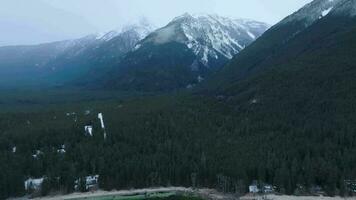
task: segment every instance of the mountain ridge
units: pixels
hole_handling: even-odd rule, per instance
[[[173,41],[186,44],[188,48],[193,50],[196,55],[199,55],[199,60],[206,66],[208,62],[208,56],[215,57],[219,54],[229,59],[231,59],[235,53],[236,54],[243,49],[252,41],[261,35],[270,26],[265,23],[244,19],[232,19],[214,14],[192,14],[186,13],[175,18],[166,26],[158,30],[154,36],[150,35],[140,43],[146,43],[151,42],[156,44],[160,44]],[[178,36],[175,34],[169,35],[169,31],[174,32],[170,29],[177,29],[182,35]],[[203,40],[199,42],[198,40]]]
[[[248,20],[236,20],[214,15],[193,15],[187,13],[175,18],[165,26],[153,32],[137,44],[134,51],[128,53],[116,66],[109,74],[100,81],[105,88],[124,90],[157,91],[169,91],[186,88],[191,88],[198,84],[210,74],[220,69],[234,56],[260,36],[269,27],[266,23]]]
[[[347,0],[335,0],[331,1],[327,0],[315,0],[284,19],[280,22],[273,26],[258,39],[243,51],[236,56],[230,63],[219,72],[220,75],[213,77],[213,80],[206,84],[203,88],[209,88],[216,91],[224,90],[224,85],[226,86],[235,82],[243,81],[247,77],[261,73],[266,69],[276,64],[275,62],[281,63],[287,61],[285,59],[293,60],[296,56],[304,51],[308,45],[311,46],[318,40],[318,36],[313,35],[314,41],[308,41],[309,43],[303,44],[294,42],[295,49],[286,50],[286,48],[302,34],[302,35],[309,30],[311,26],[327,21],[329,21],[335,29],[334,31],[339,31],[336,22],[339,18],[343,21],[355,18],[348,13],[352,13],[356,2]],[[329,12],[323,14],[326,9]],[[340,22],[340,28],[344,22]],[[350,11],[345,12],[346,8]],[[326,25],[320,29],[326,28]],[[293,54],[289,52],[294,52]]]
[[[92,34],[78,39],[61,41],[36,45],[10,46],[0,47],[0,67],[3,71],[0,71],[0,77],[4,76],[3,83],[10,85],[14,85],[14,81],[11,81],[11,77],[15,77],[19,73],[19,80],[23,80],[24,85],[41,85],[40,81],[49,85],[49,87],[71,81],[85,76],[91,71],[96,70],[101,67],[103,71],[107,69],[109,64],[117,62],[123,55],[132,50],[138,41],[154,30],[154,26],[148,25],[146,21],[145,25],[139,24],[135,24],[125,27],[120,30],[109,31],[104,34]],[[27,73],[21,73],[22,71]]]

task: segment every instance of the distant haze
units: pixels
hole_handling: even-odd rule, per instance
[[[186,12],[193,13],[212,13],[235,18],[247,18],[269,23],[274,24],[312,0],[309,0],[217,0],[1,0],[0,5],[0,45],[34,44],[53,41],[77,38],[92,33],[101,32],[116,29],[145,17],[157,26],[163,26],[173,18]]]

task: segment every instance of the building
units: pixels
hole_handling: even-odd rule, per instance
[[[86,179],[86,189],[89,190],[94,189],[98,187],[98,183],[99,175],[94,175],[96,176],[87,176]]]
[[[84,177],[85,179],[85,189],[88,190],[93,190],[98,189],[99,177],[99,175],[91,175],[93,176],[88,176]],[[75,181],[75,190],[80,190],[81,178],[80,178]]]
[[[356,180],[345,180],[344,183],[346,187],[347,191],[354,193],[356,193]]]
[[[30,178],[25,181],[24,183],[25,189],[26,191],[33,190],[39,190],[41,187],[44,180],[43,176],[42,178],[34,179]]]
[[[249,192],[252,193],[259,193],[259,190],[257,185],[255,184],[251,185],[249,187]]]
[[[273,193],[274,191],[274,187],[271,185],[265,184],[262,188],[263,193]]]

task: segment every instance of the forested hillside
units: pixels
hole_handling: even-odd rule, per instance
[[[14,113],[1,113],[0,158],[1,179],[0,192],[3,197],[24,194],[23,181],[28,177],[48,177],[42,194],[47,194],[50,190],[73,191],[73,181],[80,177],[95,174],[100,174],[100,188],[107,189],[138,188],[153,186],[188,186],[215,187],[227,191],[244,193],[251,182],[257,180],[277,186],[279,191],[289,194],[296,192],[308,192],[314,186],[320,186],[330,195],[345,194],[344,180],[356,178],[354,154],[356,150],[354,123],[343,124],[343,118],[323,117],[319,120],[281,109],[267,114],[259,112],[264,106],[259,100],[247,99],[239,104],[223,100],[222,97],[212,98],[182,95],[140,98],[133,100],[109,101],[57,106],[47,111]],[[98,111],[103,113],[109,137],[104,141],[97,116]],[[85,136],[84,125],[94,124],[94,137]],[[64,144],[67,152],[62,155],[56,151]],[[32,156],[38,149],[42,152],[37,159]],[[18,150],[12,153],[14,145]]]
[[[30,177],[45,179],[41,194],[46,195],[54,191],[68,193],[74,191],[74,181],[85,176],[99,174],[99,187],[104,190],[161,186],[187,186],[216,188],[226,192],[245,193],[252,182],[274,185],[277,192],[285,194],[300,194],[353,195],[356,183],[356,38],[356,4],[354,0],[336,0],[332,1],[316,0],[273,27],[255,42],[240,53],[224,68],[196,89],[174,93],[127,96],[119,91],[101,91],[93,97],[84,91],[74,93],[49,93],[39,92],[40,97],[33,94],[21,96],[13,95],[10,90],[0,101],[0,198],[24,194],[24,180]],[[131,80],[133,89],[167,87],[165,79],[154,82],[156,76],[172,78],[172,70],[164,64],[151,66],[155,72],[136,66],[141,70],[127,70],[128,75],[107,84],[114,89],[116,83],[129,88]],[[176,56],[188,58],[189,63],[195,59],[193,53],[184,51],[180,53],[171,50],[184,50],[181,44],[172,42],[161,46],[167,54],[155,50],[149,60],[154,62],[156,58],[169,60],[172,51]],[[103,113],[106,127],[107,139],[103,137],[104,131],[99,124],[98,113]],[[145,46],[138,51],[129,53],[138,57],[149,52]],[[93,137],[85,134],[85,125],[93,125]],[[179,59],[169,65],[182,66],[186,60]],[[187,71],[183,70],[180,77],[184,80],[190,78]],[[132,78],[131,74],[148,80],[142,82]],[[176,82],[173,86],[183,87],[185,83]],[[65,152],[57,151],[65,146]]]

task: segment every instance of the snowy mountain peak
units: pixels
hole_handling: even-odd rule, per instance
[[[126,25],[121,28],[121,29],[109,31],[109,32],[100,33],[96,35],[96,39],[99,40],[105,41],[109,41],[113,39],[121,34],[126,33],[134,33],[139,37],[139,41],[143,39],[149,34],[157,28],[147,20],[145,19],[141,19],[139,22]]]
[[[123,34],[125,32],[134,32],[138,34],[140,40],[142,40],[143,39],[153,31],[157,28],[156,27],[150,24],[145,25],[141,25],[135,24],[133,25],[129,25],[124,27],[122,30]]]
[[[170,42],[176,42],[185,44],[196,55],[198,60],[207,67],[209,67],[209,61],[218,59],[222,57],[226,59],[230,59],[253,41],[269,28],[267,24],[251,20],[233,19],[212,14],[192,14],[187,13],[175,18],[166,26],[156,31],[148,36],[147,39],[142,42],[143,44],[149,42],[158,45]]]

